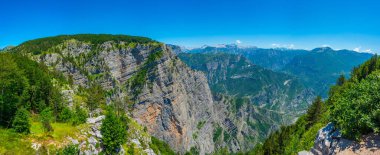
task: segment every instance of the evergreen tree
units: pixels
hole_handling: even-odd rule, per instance
[[[93,84],[89,89],[87,100],[87,105],[89,109],[91,112],[97,108],[98,108],[101,103],[105,103],[105,95],[104,91],[100,85],[94,84]]]
[[[53,131],[53,129],[51,125],[51,122],[53,118],[51,109],[49,108],[47,108],[43,110],[40,114],[40,120],[43,126],[45,131],[48,132]]]
[[[12,128],[17,132],[21,133],[28,134],[30,133],[30,129],[31,125],[29,121],[29,113],[26,109],[22,108],[20,108],[16,113],[15,117],[12,124]]]
[[[73,115],[72,120],[73,125],[77,125],[85,123],[88,115],[86,111],[78,106],[76,106],[75,110],[75,114]]]
[[[4,127],[10,127],[12,122],[11,122],[17,110],[17,104],[19,104],[24,94],[27,87],[27,81],[22,72],[18,67],[13,58],[11,54],[1,53],[0,56],[0,125]]]
[[[345,83],[346,80],[344,75],[343,74],[341,75],[340,76],[337,81],[336,84],[336,85],[341,86]]]
[[[321,115],[323,111],[323,104],[322,100],[320,96],[318,96],[313,102],[311,106],[309,108],[306,114],[307,128],[311,126],[320,119]]]
[[[126,140],[126,129],[125,125],[121,119],[112,111],[114,110],[109,110],[107,114],[105,119],[103,121],[101,128],[101,132],[103,137],[102,140],[106,155],[107,154],[115,154],[119,151],[120,147]]]

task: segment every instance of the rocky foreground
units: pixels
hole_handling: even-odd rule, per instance
[[[319,130],[317,136],[315,140],[314,147],[309,151],[302,151],[297,154],[300,155],[355,155],[359,154],[364,155],[380,155],[380,135],[376,134],[372,134],[366,135],[361,138],[359,142],[346,139],[342,137],[340,132],[336,129],[332,123],[330,123],[323,128]]]

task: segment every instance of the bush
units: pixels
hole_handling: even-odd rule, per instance
[[[175,155],[175,152],[172,150],[171,149],[169,145],[163,141],[160,140],[155,137],[151,137],[152,144],[151,142],[150,146],[156,154],[171,155]]]
[[[22,108],[17,111],[14,119],[12,125],[13,128],[16,132],[28,134],[30,133],[30,129],[31,125],[29,121],[29,113],[26,109]]]
[[[59,121],[64,122],[68,122],[72,119],[72,115],[73,115],[71,110],[67,107],[65,107],[61,112],[58,117],[59,119]]]
[[[75,111],[75,113],[73,117],[72,118],[72,123],[73,125],[77,125],[85,123],[88,115],[86,111],[78,106],[76,106]]]
[[[42,124],[45,131],[48,132],[53,131],[53,129],[51,125],[51,122],[53,118],[52,112],[50,108],[45,108],[40,114],[40,120]]]
[[[331,99],[335,101],[331,109],[331,121],[335,123],[345,137],[352,139],[358,139],[363,134],[367,134],[370,132],[379,132],[379,116],[380,102],[380,71],[375,71],[364,79],[359,82],[356,82],[345,85],[338,94],[337,92]]]
[[[214,131],[213,136],[213,141],[216,142],[220,137],[222,133],[223,129],[222,128],[218,126]]]
[[[106,154],[115,154],[119,151],[121,144],[125,143],[126,141],[126,136],[127,134],[125,125],[122,120],[118,117],[116,115],[113,111],[114,110],[109,110],[104,120],[103,121],[101,128],[101,132],[102,136],[103,136],[102,141],[104,148]]]
[[[69,145],[65,147],[62,151],[62,155],[79,155],[80,151],[78,147],[75,145]]]

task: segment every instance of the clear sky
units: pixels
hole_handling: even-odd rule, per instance
[[[350,49],[380,51],[380,0],[375,0],[0,0],[0,47],[19,44],[24,41],[37,38],[62,34],[93,33],[128,34],[149,37],[162,42],[191,47],[201,46],[205,44],[212,45],[227,43],[240,43],[244,46],[274,47],[281,46],[309,49],[326,45],[339,49],[343,48]]]

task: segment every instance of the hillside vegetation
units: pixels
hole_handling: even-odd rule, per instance
[[[380,60],[378,56],[374,56],[369,60],[358,67],[354,68],[351,74],[351,78],[346,80],[343,75],[337,79],[337,84],[330,89],[329,97],[324,103],[318,97],[309,109],[307,113],[299,119],[294,125],[283,127],[279,131],[272,133],[264,143],[258,146],[249,153],[251,154],[295,154],[300,151],[305,150],[309,150],[314,144],[314,140],[318,130],[330,122],[335,124],[345,138],[356,140],[362,135],[374,132],[379,133],[380,122],[379,111],[380,105],[379,101],[380,79]]]
[[[147,147],[157,154],[175,153],[166,143],[160,140],[153,138],[147,133],[147,129],[141,126],[125,114],[125,104],[130,104],[130,101],[123,103],[113,101],[107,103],[106,99],[109,99],[112,93],[107,91],[99,84],[95,82],[97,74],[90,74],[81,63],[87,58],[91,59],[99,50],[105,42],[122,42],[116,48],[133,48],[139,44],[151,43],[155,45],[160,44],[148,38],[120,35],[95,35],[86,34],[82,35],[65,35],[45,38],[28,41],[16,47],[7,50],[0,53],[0,154],[76,154],[91,151],[96,154],[103,150],[108,154],[114,154],[123,150],[125,154],[142,154]],[[85,85],[77,85],[74,81],[73,77],[44,63],[39,58],[52,53],[63,57],[58,60],[66,64],[75,64],[71,70],[79,70],[87,76],[89,80]],[[75,57],[70,55],[68,56],[63,52],[64,48],[70,48],[64,45],[71,43],[76,44],[80,41],[93,47],[90,55]],[[160,56],[160,51],[151,55],[145,64],[146,68],[152,67],[152,63]],[[100,120],[104,118],[106,127],[90,120]],[[134,84],[146,79],[147,74],[142,77],[136,77]],[[132,139],[141,141],[143,146],[136,146]],[[138,83],[131,86],[137,88]]]

